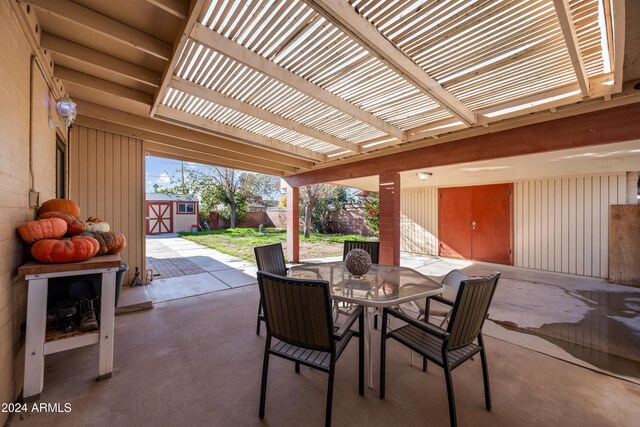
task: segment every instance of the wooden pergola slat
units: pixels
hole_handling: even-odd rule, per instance
[[[556,12],[564,37],[573,68],[574,68],[578,84],[584,97],[589,97],[590,91],[589,82],[576,31],[568,0],[553,0],[554,5]]]

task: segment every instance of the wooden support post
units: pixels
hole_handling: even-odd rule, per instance
[[[299,187],[291,187],[287,185],[287,204],[286,208],[287,214],[286,221],[287,237],[286,258],[289,263],[299,263]]]
[[[400,175],[397,173],[385,173],[379,175],[379,229],[380,251],[380,264],[399,266],[400,262]]]

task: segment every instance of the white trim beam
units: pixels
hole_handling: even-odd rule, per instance
[[[625,0],[611,0],[611,16],[613,31],[613,46],[611,47],[613,51],[612,55],[613,59],[613,69],[614,79],[613,90],[615,93],[622,91],[623,81],[624,52],[625,48]],[[606,2],[610,0],[602,0]]]
[[[400,129],[347,101],[265,58],[254,52],[198,23],[191,33],[191,37],[202,44],[245,65],[284,83],[324,103],[369,125],[399,139],[404,141],[404,132]]]
[[[273,150],[277,152],[284,152],[298,156],[304,159],[316,162],[326,161],[326,155],[300,147],[272,138],[268,137],[236,127],[215,121],[183,111],[163,105],[158,105],[156,111],[156,118],[161,119],[167,119],[213,132],[221,136],[227,136],[233,139],[239,139],[247,143],[264,148]]]
[[[472,126],[477,122],[474,112],[443,87],[378,31],[376,27],[360,14],[347,1],[315,0],[304,0],[327,20],[343,31],[371,53],[401,75],[410,83],[466,124]]]
[[[170,86],[183,92],[196,96],[214,103],[252,116],[260,119],[311,137],[319,140],[351,151],[355,153],[362,151],[358,145],[331,135],[293,120],[284,117],[246,102],[241,101],[205,87],[199,85],[188,80],[175,76],[171,80]]]
[[[152,95],[124,86],[105,80],[74,70],[60,66],[56,66],[54,70],[54,77],[70,83],[80,86],[96,90],[109,95],[134,101],[150,106],[153,99]]]
[[[178,151],[166,146],[158,146],[155,144],[150,143],[148,148],[145,143],[144,151],[151,156],[165,158],[174,160],[192,162],[214,166],[216,166],[262,173],[270,175],[283,176],[287,176],[281,171],[275,171],[258,167],[250,167],[230,161],[214,156],[198,153],[191,154]]]
[[[238,160],[244,158],[253,162],[257,159],[276,164],[280,163],[286,165],[292,166],[298,169],[307,170],[311,169],[312,164],[289,153],[275,153],[269,150],[257,147],[254,145],[228,138],[212,135],[211,133],[198,131],[188,128],[184,124],[176,125],[153,119],[102,106],[79,99],[77,101],[79,114],[83,116],[95,118],[106,122],[123,125],[141,132],[152,134],[162,135],[187,141],[206,145],[221,151],[220,155]],[[143,139],[148,136],[135,136]]]
[[[160,75],[150,70],[81,45],[45,32],[42,34],[40,43],[42,48],[54,53],[59,56],[71,59],[132,80],[154,87],[158,87],[160,82]]]
[[[157,108],[166,92],[169,84],[174,73],[175,68],[187,42],[190,34],[192,30],[197,23],[197,19],[207,0],[196,0],[191,2],[188,16],[181,25],[173,45],[171,59],[165,66],[162,75],[160,86],[155,95],[150,114],[151,118],[155,116]]]
[[[588,98],[590,94],[590,86],[575,27],[568,0],[553,0],[554,5],[558,19],[565,41],[578,84],[583,97]]]
[[[69,0],[27,0],[26,3],[31,5],[50,15],[57,17],[69,23],[83,27],[89,34],[98,33],[104,36],[146,53],[164,60],[170,60],[171,48],[169,44],[138,30]]]

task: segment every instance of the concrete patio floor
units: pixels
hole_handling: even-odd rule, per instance
[[[303,368],[300,375],[294,373],[293,363],[273,358],[270,370],[265,422],[258,419],[259,386],[264,337],[255,335],[255,321],[258,293],[254,285],[156,304],[155,309],[117,316],[113,379],[95,383],[97,367],[97,348],[78,349],[46,357],[44,389],[41,402],[71,404],[71,413],[32,413],[12,415],[10,426],[90,425],[95,426],[183,426],[187,425],[238,426],[319,426],[323,424],[327,376],[322,373]],[[453,373],[460,426],[477,426],[635,426],[640,418],[640,386],[550,357],[489,336],[487,343],[494,406],[492,412],[484,411],[480,359],[465,364]],[[353,342],[339,361],[337,370],[333,419],[335,426],[448,425],[446,393],[442,371],[434,366],[426,373],[408,364],[408,351],[395,343],[389,344],[387,400],[379,401],[376,390],[367,389],[363,398],[357,394],[357,344]],[[377,331],[373,337],[374,352],[379,344]],[[377,385],[378,357],[373,357]]]
[[[455,268],[462,269],[472,276],[484,276],[498,269],[502,274],[490,312],[490,320],[485,327],[485,334],[576,364],[623,378],[640,384],[640,289],[611,284],[601,279],[537,271],[501,265],[489,264],[402,253],[401,265],[413,268],[437,280]],[[172,300],[256,284],[256,268],[254,264],[181,238],[176,234],[148,237],[147,252],[150,262],[160,267],[161,279],[156,279],[146,289],[154,303]],[[305,262],[321,262],[340,258],[323,258]],[[455,292],[448,291],[448,298],[455,299]]]

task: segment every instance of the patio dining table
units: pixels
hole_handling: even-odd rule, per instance
[[[371,343],[371,327],[370,316],[378,313],[381,308],[394,306],[411,301],[442,294],[444,286],[413,269],[405,267],[373,264],[368,272],[360,278],[349,273],[343,260],[334,262],[306,264],[291,267],[287,276],[294,278],[303,279],[324,280],[329,282],[332,300],[361,305],[366,308],[364,340],[367,363],[366,368],[369,388],[373,388],[373,377]]]

